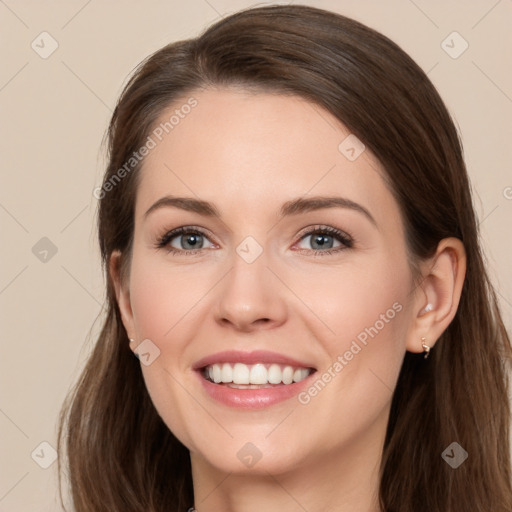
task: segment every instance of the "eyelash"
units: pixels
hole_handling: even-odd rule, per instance
[[[324,226],[318,225],[301,235],[299,241],[308,236],[319,234],[327,234],[337,239],[344,245],[339,247],[325,250],[299,249],[298,252],[307,251],[312,251],[315,256],[327,256],[353,247],[354,241],[351,236],[335,228],[328,226]],[[208,235],[200,228],[193,226],[183,226],[165,233],[157,239],[156,246],[157,249],[165,249],[170,253],[174,255],[184,254],[185,253],[189,256],[194,256],[205,249],[195,249],[189,250],[177,249],[169,245],[172,240],[179,235],[187,234],[200,235],[208,238]]]

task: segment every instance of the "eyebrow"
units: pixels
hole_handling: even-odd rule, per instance
[[[369,211],[362,205],[346,198],[333,196],[315,196],[308,198],[299,198],[285,202],[282,206],[280,212],[280,217],[285,217],[322,209],[333,208],[343,208],[356,211],[364,215],[373,225],[377,227],[377,223]],[[144,214],[145,219],[153,212],[162,208],[176,208],[197,213],[203,216],[209,217],[213,217],[221,219],[221,215],[215,205],[207,201],[188,197],[178,197],[170,195],[161,198],[154,203]]]

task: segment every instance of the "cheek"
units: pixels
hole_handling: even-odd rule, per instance
[[[406,298],[411,286],[411,277],[406,263],[397,265],[392,261],[382,258],[382,259],[332,268],[321,269],[314,274],[304,272],[296,274],[295,288],[314,314],[325,326],[327,335],[323,338],[328,341],[331,355],[342,347],[344,342],[357,338],[364,344],[365,338],[374,339],[379,334],[390,334],[402,331]]]
[[[150,365],[140,365],[147,390],[157,411],[172,432],[189,448],[193,445],[190,429],[184,427],[193,423],[190,419],[191,410],[199,416],[200,411],[193,411],[195,405],[185,390],[190,388],[187,379],[191,376],[184,373],[188,347],[197,329],[197,323],[194,319],[195,309],[207,290],[200,284],[205,282],[198,276],[174,269],[169,265],[161,265],[147,258],[145,261],[134,254],[130,278],[131,303],[137,338],[141,341],[149,338],[158,348],[159,354]]]
[[[335,374],[332,389],[351,389],[353,397],[358,396],[358,400],[367,403],[372,400],[372,393],[377,392],[380,401],[387,400],[390,390],[394,389],[405,351],[406,335],[410,319],[407,303],[411,284],[411,276],[406,259],[384,256],[362,264],[347,265],[336,270],[327,269],[317,273],[314,281],[328,285],[312,287],[313,277],[303,275],[299,281],[301,293],[307,293],[307,304],[321,321],[316,323],[315,331],[327,356],[324,370]]]
[[[299,397],[305,422],[307,417],[317,417],[316,426],[323,425],[323,442],[328,450],[354,439],[358,432],[365,432],[373,425],[384,425],[388,409],[400,370],[405,350],[405,336],[409,320],[407,298],[410,288],[410,275],[406,266],[401,265],[399,272],[393,263],[381,260],[380,264],[375,261],[373,266],[345,268],[326,273],[323,280],[318,274],[316,281],[330,283],[320,291],[316,286],[317,292],[308,294],[308,305],[323,322],[316,322],[315,332],[326,354],[325,363],[319,370],[317,380]],[[304,277],[300,284],[305,288],[311,284],[311,278]],[[303,433],[314,438],[316,432],[312,431]]]
[[[158,345],[165,345],[165,350],[177,351],[186,341],[180,333],[191,323],[187,320],[193,312],[194,307],[204,298],[205,290],[201,284],[205,281],[196,273],[188,273],[170,265],[161,265],[148,258],[145,262],[141,257],[139,262],[134,258],[130,280],[132,310],[136,327],[139,337],[148,338],[155,341]]]

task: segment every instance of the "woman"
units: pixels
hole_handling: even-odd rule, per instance
[[[512,351],[483,263],[460,140],[442,100],[424,73],[397,45],[373,30],[340,15],[305,6],[274,6],[245,10],[221,20],[196,39],[169,44],[142,63],[122,93],[109,128],[109,162],[102,187],[94,191],[99,203],[99,239],[107,278],[107,316],[97,344],[76,387],[62,410],[59,443],[65,432],[72,497],[76,511],[185,511],[194,505],[198,512],[275,510],[420,512],[509,511],[512,507],[506,366]]]

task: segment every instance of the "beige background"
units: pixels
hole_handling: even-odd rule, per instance
[[[254,3],[242,0],[128,1],[72,0],[57,2],[0,0],[1,60],[0,82],[2,181],[0,192],[0,221],[2,232],[0,275],[0,299],[2,334],[0,384],[0,512],[61,510],[57,503],[56,462],[44,469],[39,465],[51,463],[51,448],[41,442],[56,446],[56,417],[68,389],[76,379],[98,332],[104,289],[95,236],[96,201],[91,192],[99,184],[104,164],[100,144],[114,105],[126,77],[141,59],[171,41],[191,37],[220,17]],[[351,1],[303,2],[330,9],[362,21],[393,39],[427,71],[460,127],[490,270],[499,292],[506,324],[512,327],[512,279],[510,226],[512,218],[512,123],[512,76],[509,65],[512,46],[512,0],[430,1],[425,0]],[[455,30],[470,44],[467,50],[454,60],[440,45]],[[50,36],[38,36],[46,30],[58,44],[57,50],[45,59],[39,54],[52,48]],[[38,242],[46,236],[58,251],[44,255],[49,241]],[[456,50],[463,48],[461,39],[447,40]]]

